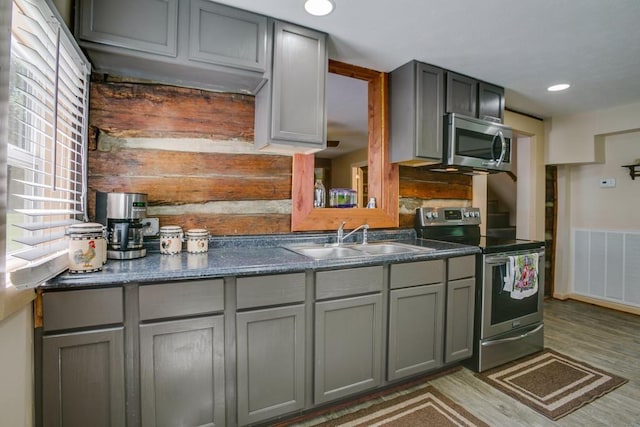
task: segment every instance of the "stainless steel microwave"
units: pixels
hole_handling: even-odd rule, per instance
[[[451,113],[445,116],[444,167],[457,167],[488,171],[489,172],[512,171],[511,148],[513,133],[510,127],[497,123],[464,116],[455,113]]]

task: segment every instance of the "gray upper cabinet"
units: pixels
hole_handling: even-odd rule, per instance
[[[496,121],[503,123],[504,119],[505,99],[504,88],[484,82],[479,82],[478,87],[478,118]]]
[[[284,22],[274,22],[272,65],[268,81],[256,96],[255,117],[255,145],[259,148],[264,148],[294,152],[311,153],[326,148],[325,84],[328,67],[328,59],[326,45],[326,34]]]
[[[179,0],[140,0],[133,2],[129,0],[79,0],[78,7],[77,38],[113,46],[174,57],[177,57],[178,33],[178,8]]]
[[[193,60],[254,70],[264,72],[266,65],[267,17],[213,3],[207,0],[191,0],[189,49],[189,59]]]
[[[264,85],[267,60],[267,48],[271,39],[266,17],[204,0],[141,0],[133,2],[125,0],[80,0],[76,9],[76,37],[80,45],[86,50],[95,71],[145,79],[165,83],[211,90],[254,94]]]
[[[444,72],[441,68],[413,61],[393,71],[390,76],[390,162],[417,165],[442,162],[443,146],[442,141],[445,106],[445,91]]]
[[[471,117],[477,117],[477,99],[478,83],[476,79],[448,71],[447,76],[446,101],[446,113],[456,113]]]

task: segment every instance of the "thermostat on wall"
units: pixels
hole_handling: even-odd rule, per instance
[[[616,182],[615,178],[603,178],[601,179],[600,180],[600,188],[613,188],[616,186]]]

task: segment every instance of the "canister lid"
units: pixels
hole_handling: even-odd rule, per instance
[[[160,232],[173,233],[178,232],[182,232],[182,227],[175,225],[167,225],[165,226],[161,226],[160,228]]]
[[[189,229],[187,232],[187,236],[194,237],[201,237],[208,236],[209,233],[208,230],[204,229]]]

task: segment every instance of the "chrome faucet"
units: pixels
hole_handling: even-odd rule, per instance
[[[368,240],[367,232],[369,225],[365,223],[352,230],[352,231],[345,235],[344,234],[344,226],[346,225],[346,221],[343,221],[340,225],[337,231],[337,245],[339,246],[343,244],[344,240],[356,232],[361,229],[363,230],[363,237],[362,244],[364,245],[368,244]]]

